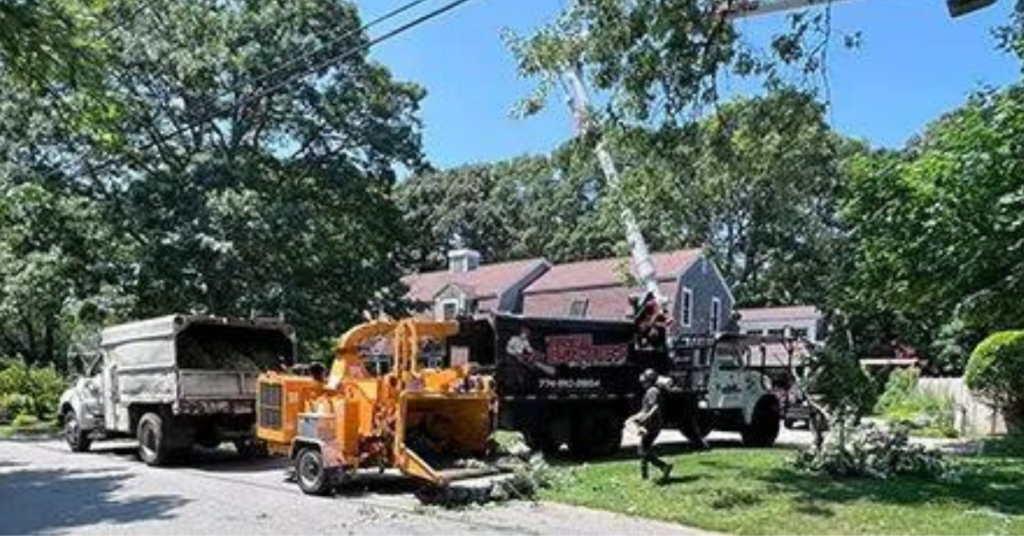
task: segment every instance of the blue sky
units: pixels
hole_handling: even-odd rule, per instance
[[[970,92],[988,86],[1000,86],[1019,78],[1021,70],[1016,57],[998,51],[990,29],[1009,20],[1014,0],[1000,0],[995,6],[959,19],[949,19],[944,0],[853,0],[833,5],[833,28],[838,32],[862,32],[862,47],[851,51],[841,47],[842,37],[834,37],[829,63],[833,126],[844,134],[869,140],[876,145],[898,147],[937,116],[958,106]],[[556,101],[541,115],[519,120],[509,115],[514,103],[532,89],[533,83],[517,78],[514,61],[499,37],[503,27],[525,33],[554,18],[565,0],[475,0],[440,18],[375,47],[373,57],[390,67],[399,78],[419,83],[429,92],[423,104],[425,150],[430,161],[442,167],[514,157],[521,154],[547,152],[571,136],[571,125],[564,105]],[[785,16],[775,15],[738,22],[739,31],[751,43],[763,45],[771,34],[785,27]],[[408,0],[357,0],[365,21],[403,4]],[[729,77],[722,81],[723,89],[737,95],[751,90],[751,84]]]

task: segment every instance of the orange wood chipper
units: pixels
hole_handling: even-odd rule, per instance
[[[441,486],[465,472],[449,469],[458,461],[486,456],[496,422],[497,404],[492,377],[472,373],[468,348],[452,345],[448,340],[459,332],[459,323],[409,319],[372,321],[352,328],[339,339],[329,375],[268,372],[258,377],[257,434],[272,454],[288,456],[294,460],[296,478],[303,493],[328,494],[336,483],[361,467],[396,468],[405,474]]]

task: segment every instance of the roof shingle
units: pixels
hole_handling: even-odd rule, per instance
[[[526,288],[525,295],[547,292],[554,292],[575,289],[587,289],[603,287],[622,286],[622,269],[631,270],[626,258],[611,258],[554,265],[540,277]],[[659,280],[675,279],[702,255],[702,250],[694,248],[654,254],[652,256]]]
[[[447,270],[408,275],[402,278],[403,283],[409,287],[408,298],[420,302],[431,302],[436,294],[449,284],[454,284],[465,290],[470,289],[475,298],[480,299],[495,297],[501,292],[528,275],[546,262],[544,259],[536,258],[525,260],[483,265],[471,271],[465,272],[451,272]]]

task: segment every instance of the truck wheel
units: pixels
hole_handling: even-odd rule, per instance
[[[233,444],[239,456],[244,459],[250,459],[265,455],[265,450],[262,444],[254,439],[235,439]]]
[[[139,421],[137,432],[139,447],[139,456],[144,463],[151,466],[160,466],[165,465],[169,462],[172,453],[167,444],[163,424],[163,420],[157,413],[146,413]]]
[[[79,453],[88,451],[91,443],[91,439],[88,432],[82,430],[74,409],[70,409],[65,413],[64,420],[64,436],[72,452]]]
[[[741,433],[744,445],[752,447],[768,447],[773,445],[779,433],[780,427],[780,415],[778,403],[773,397],[763,397],[758,402],[754,409],[750,423],[745,425]]]
[[[705,412],[700,412],[692,424],[685,422],[680,425],[680,430],[687,440],[700,448],[709,448],[706,440],[707,436],[713,431],[714,425],[712,414]]]
[[[542,453],[546,455],[552,455],[557,454],[560,448],[561,444],[556,444],[550,432],[542,426],[538,426],[524,433],[524,439],[528,447],[533,451]]]
[[[599,412],[576,419],[573,423],[569,445],[571,454],[575,457],[585,459],[608,456],[612,455],[620,449],[622,441],[622,421],[612,414],[607,412]]]
[[[295,474],[300,488],[305,494],[323,496],[328,495],[331,490],[331,484],[328,472],[325,467],[322,454],[318,449],[306,447],[301,450],[295,460]]]

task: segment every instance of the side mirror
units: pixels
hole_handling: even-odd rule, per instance
[[[987,8],[996,2],[996,0],[947,0],[947,5],[951,17],[959,17],[981,9]]]

